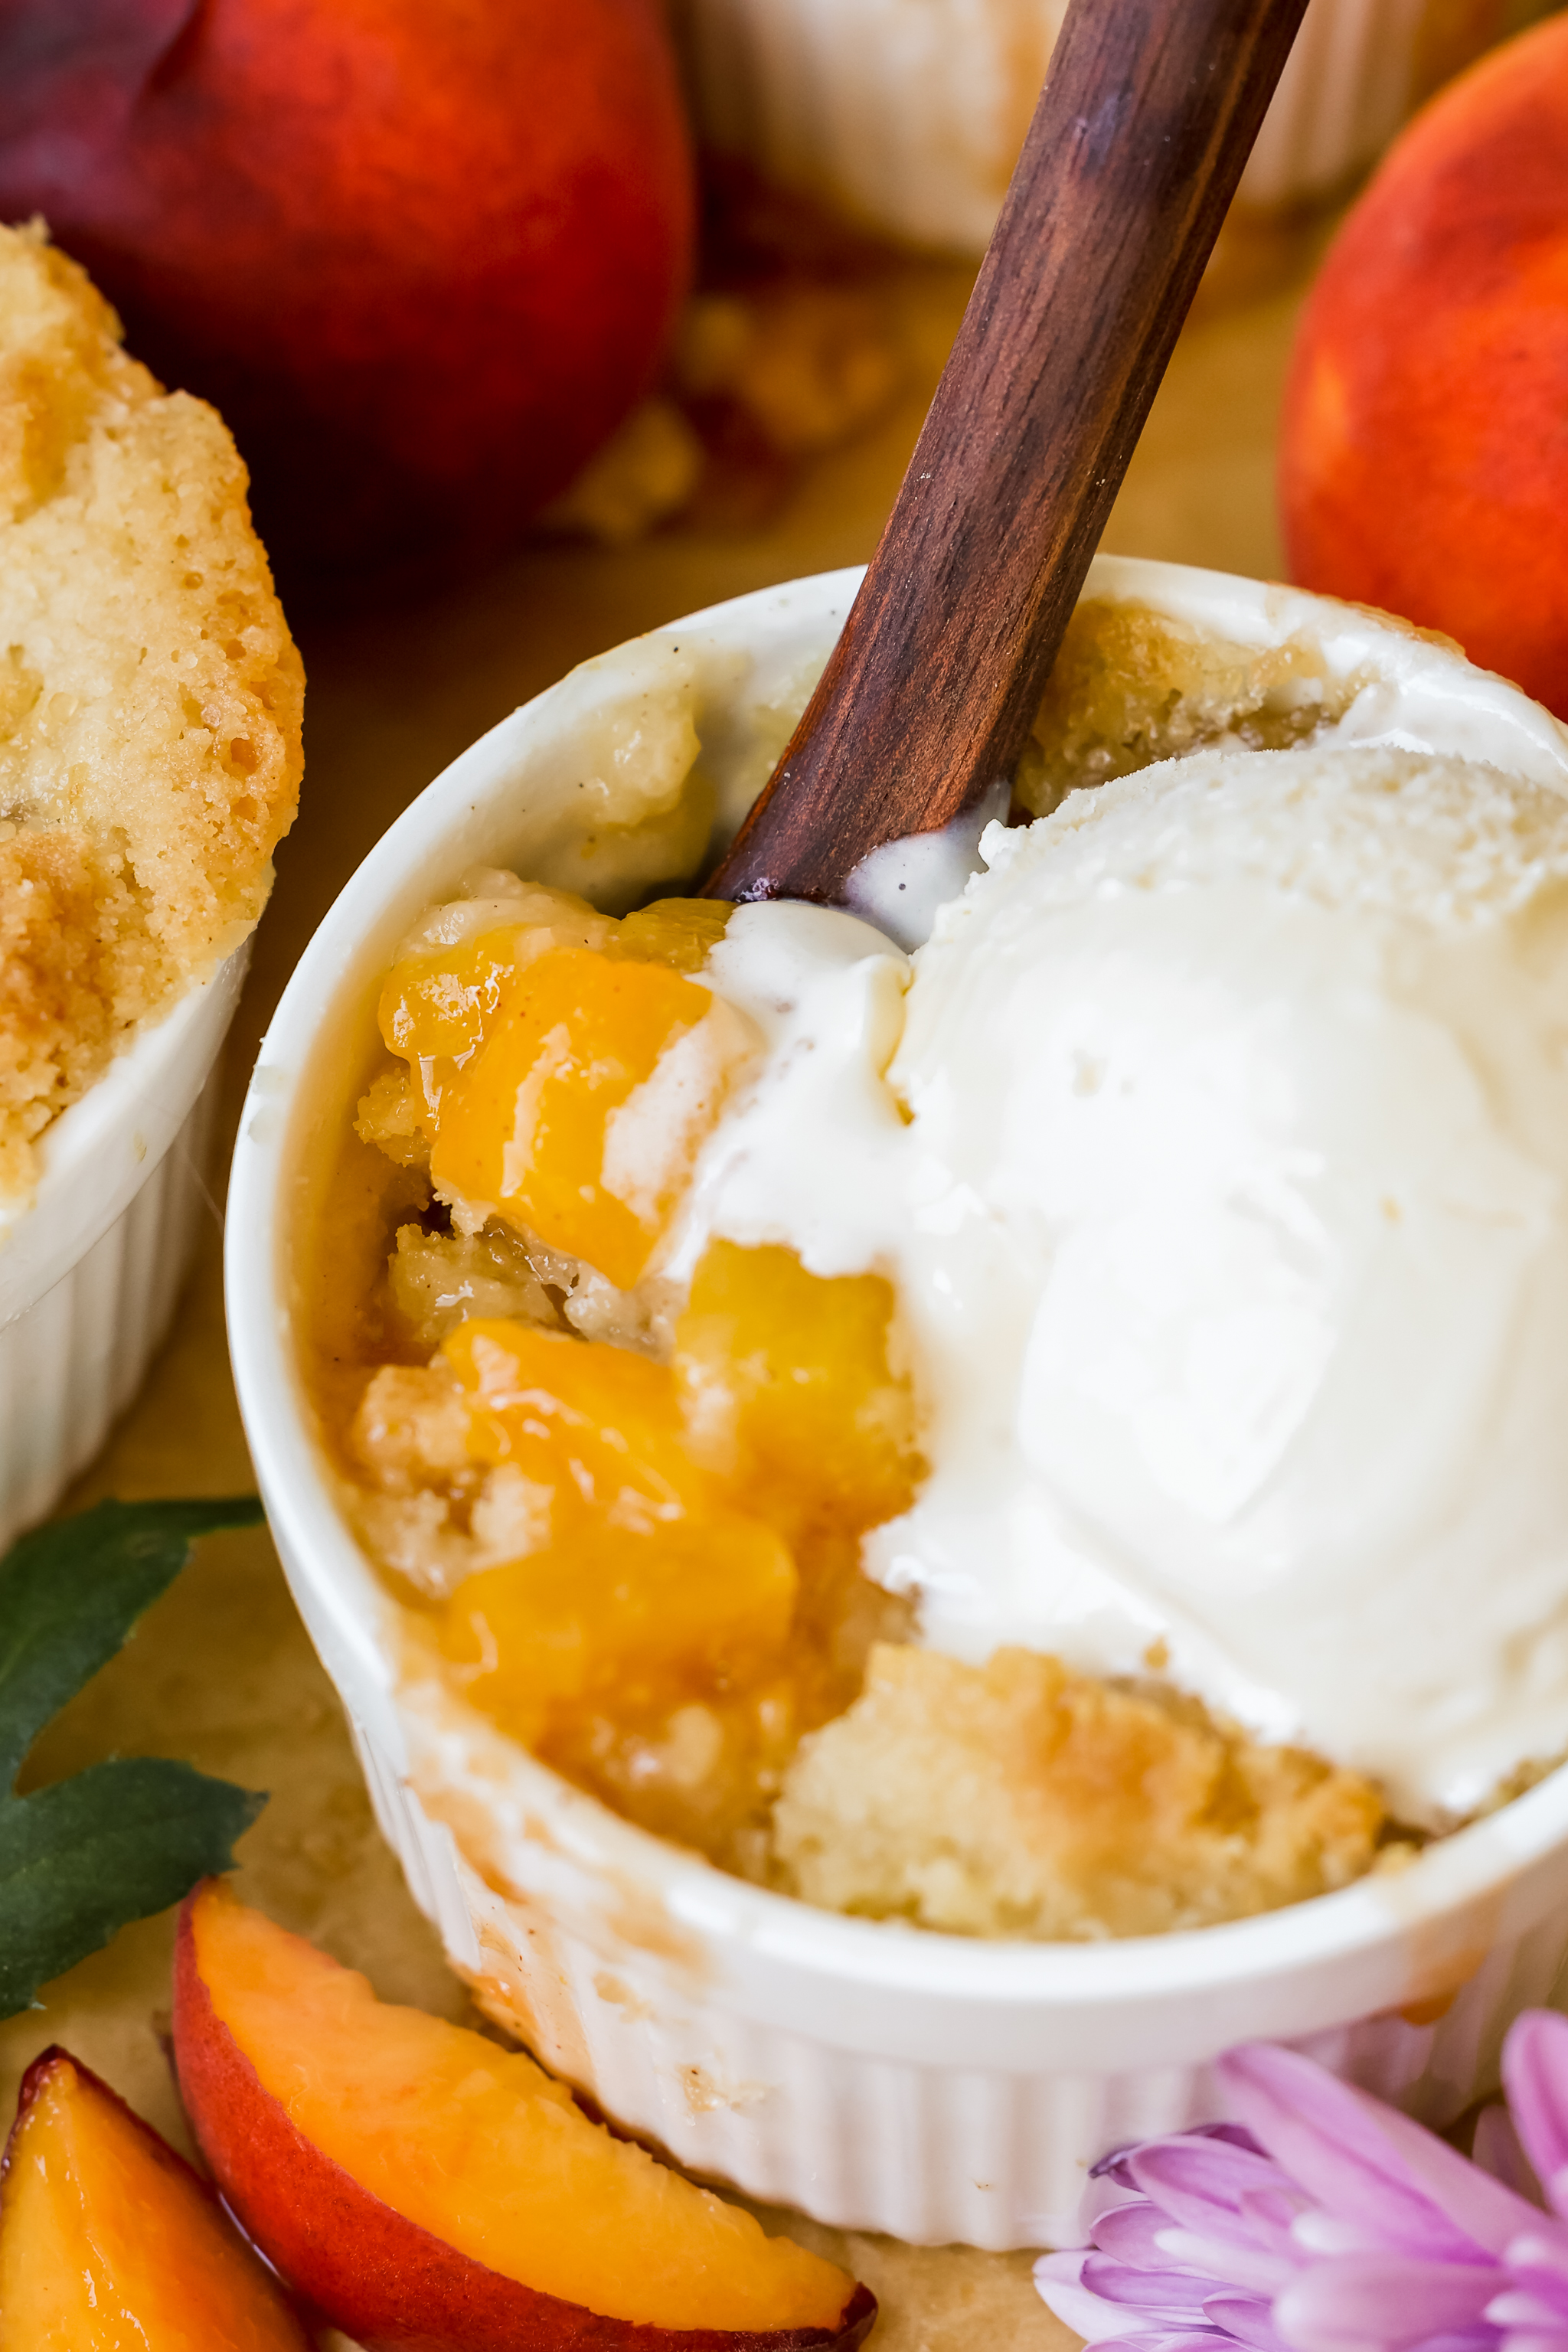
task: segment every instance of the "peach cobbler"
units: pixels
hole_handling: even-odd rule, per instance
[[[1183,1923],[1289,1899],[1365,1866],[1381,1818],[1370,1789],[1301,1755],[1258,1748],[1154,1690],[1111,1689],[1023,1652],[1004,1652],[984,1673],[908,1646],[910,1604],[861,1572],[862,1538],[908,1511],[923,1475],[915,1378],[887,1276],[812,1274],[792,1247],[708,1238],[687,1272],[659,1255],[705,1142],[760,1055],[753,1024],[702,981],[731,910],[704,900],[660,900],[616,923],[563,894],[477,874],[470,898],[438,911],[386,976],[379,1018],[390,1057],[361,1103],[357,1131],[381,1160],[359,1160],[359,1251],[392,1245],[363,1303],[391,1360],[342,1390],[342,1440],[361,1538],[423,1611],[429,1638],[471,1700],[526,1746],[646,1826],[812,1899],[988,1932],[1082,1935]],[[999,1870],[970,1836],[972,1812],[1016,1864]],[[910,1820],[884,1836],[875,1817],[879,1783]]]
[[[691,873],[716,822],[699,673],[641,655],[575,788],[598,795],[586,850],[550,847],[542,881],[480,867],[416,920],[381,974],[377,1051],[345,1112],[303,1270],[310,1381],[353,1528],[404,1606],[412,1659],[527,1748],[637,1824],[818,1906],[980,1936],[1099,1938],[1237,1918],[1341,1886],[1488,1802],[1568,1736],[1552,1643],[1521,1646],[1568,1599],[1547,1325],[1568,1258],[1552,1189],[1568,1159],[1548,1037],[1568,963],[1568,813],[1552,793],[1497,772],[1352,740],[1358,680],[1331,677],[1305,643],[1255,654],[1124,604],[1081,611],[1022,772],[1015,815],[911,961],[869,923],[834,908],[654,896],[659,873]],[[1474,1498],[1505,1484],[1531,1574],[1477,1585]],[[1399,1450],[1365,1441],[1393,1398]],[[1491,1447],[1480,1382],[1511,1433]],[[1485,1118],[1470,1068],[1494,1068]],[[611,843],[622,878],[591,868]]]

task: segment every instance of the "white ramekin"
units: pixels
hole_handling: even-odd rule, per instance
[[[264,1045],[241,1125],[229,1197],[227,1294],[238,1395],[272,1525],[300,1611],[348,1709],[379,1818],[415,1892],[483,2004],[616,2118],[692,2168],[837,2224],[994,2248],[1061,2240],[1071,2229],[1086,2165],[1119,2140],[1213,2116],[1212,2059],[1247,2037],[1287,2039],[1434,2119],[1456,2114],[1486,2080],[1508,2020],[1549,1991],[1568,1942],[1568,1769],[1393,1874],[1277,1914],[1197,1932],[1087,1948],[985,1943],[831,1916],[740,1882],[629,1825],[522,1752],[408,1661],[396,1611],[340,1517],[296,1363],[293,1232],[371,1053],[378,979],[410,919],[478,859],[565,880],[582,851],[575,746],[587,724],[646,680],[648,648],[677,647],[700,669],[705,763],[732,795],[757,788],[767,765],[752,715],[804,687],[840,626],[859,574],[847,571],[717,606],[574,672],[466,751],[401,818],[349,883],[299,965]],[[1271,645],[1300,632],[1320,642],[1330,671],[1368,678],[1343,724],[1348,733],[1479,756],[1568,793],[1568,732],[1514,689],[1379,617],[1298,593],[1174,566],[1100,558],[1085,593],[1136,600],[1240,644]]]
[[[40,1142],[40,1179],[29,1198],[0,1203],[0,1548],[50,1510],[70,1481],[99,1451],[113,1421],[131,1402],[169,1324],[204,1217],[214,1213],[205,1165],[216,1098],[218,1061],[250,956],[247,943],[114,1060],[103,1077],[53,1123]]]
[[[1312,0],[1242,179],[1238,200],[1250,209],[1283,209],[1341,192],[1378,157],[1436,82],[1482,52],[1502,26],[1502,0]]]
[[[873,228],[921,246],[976,253],[987,243],[1068,0],[679,0],[677,14],[700,128],[715,147],[745,157],[773,180],[830,203]],[[1313,0],[1241,184],[1240,201],[1250,209],[1282,209],[1339,190],[1376,157],[1423,95],[1432,29],[1442,9],[1448,64],[1479,52],[1500,22],[1503,0],[1464,0],[1463,39],[1454,39],[1452,0]]]

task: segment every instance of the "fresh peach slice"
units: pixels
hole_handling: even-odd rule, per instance
[[[596,2125],[529,2058],[423,2012],[378,2003],[366,1980],[239,1903],[223,1881],[207,1881],[185,1901],[174,1966],[174,2045],[182,2091],[195,2133],[230,2205],[282,2275],[371,2352],[779,2352],[861,2345],[876,2315],[875,2300],[843,2272],[788,2241],[767,2238],[755,2221]]]
[[[47,2051],[26,2070],[0,2178],[0,2310],[6,2352],[113,2352],[132,2343],[151,2352],[308,2352],[308,2338],[270,2277],[224,2217],[213,2193],[167,2145],[89,2071],[57,2046]]]

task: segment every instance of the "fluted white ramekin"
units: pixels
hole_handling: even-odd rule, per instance
[[[859,574],[808,579],[713,608],[575,671],[466,751],[401,818],[352,879],[300,963],[263,1045],[236,1150],[228,1218],[229,1328],[242,1411],[274,1531],[301,1612],[348,1710],[379,1818],[421,1903],[484,2006],[622,2124],[661,2143],[688,2166],[837,2224],[995,2248],[1059,2240],[1070,2231],[1086,2166],[1112,2144],[1214,2115],[1213,2058],[1248,2037],[1286,2039],[1434,2120],[1458,2113],[1485,2082],[1511,2015],[1548,1993],[1568,1944],[1568,1769],[1392,1874],[1276,1914],[1196,1932],[1084,1948],[975,1941],[827,1915],[738,1881],[633,1827],[519,1749],[412,1660],[392,1602],[342,1518],[297,1364],[298,1231],[371,1056],[379,978],[411,919],[477,860],[595,887],[581,858],[583,728],[646,683],[648,655],[677,647],[700,668],[704,761],[734,805],[763,780],[783,699],[799,700],[842,622]],[[1244,646],[1315,639],[1331,673],[1363,680],[1343,732],[1482,758],[1568,793],[1568,731],[1511,688],[1378,616],[1283,589],[1162,564],[1100,558],[1086,593],[1133,600]]]
[[[1283,209],[1339,192],[1375,161],[1436,83],[1480,54],[1501,28],[1505,0],[1312,0],[1241,182],[1238,201],[1254,209]]]
[[[873,228],[921,246],[978,254],[986,245],[1068,4],[1061,0],[681,0],[677,13],[700,127],[716,148],[744,156],[778,183],[826,200]],[[1284,208],[1337,191],[1376,158],[1425,92],[1434,29],[1441,17],[1446,66],[1479,53],[1501,19],[1502,1],[1413,0],[1313,0],[1241,184],[1240,202],[1255,210]]]
[[[101,1445],[113,1421],[131,1402],[169,1324],[204,1216],[213,1213],[205,1165],[216,1096],[216,1067],[250,955],[247,943],[111,1063],[104,1076],[54,1122],[40,1140],[40,1177],[31,1196],[0,1204],[0,1548],[47,1514]]]

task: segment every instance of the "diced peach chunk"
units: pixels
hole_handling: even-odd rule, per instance
[[[914,1444],[912,1400],[908,1381],[894,1377],[888,1356],[895,1295],[880,1275],[825,1277],[811,1275],[793,1250],[779,1246],[746,1247],[718,1238],[704,1251],[677,1329],[676,1366],[694,1440],[705,1452],[730,1453],[731,1475],[742,1481],[752,1507],[786,1529],[831,1515],[839,1526],[860,1531],[908,1509],[921,1466]]]
[[[379,1004],[384,1040],[408,1064],[419,1124],[431,1148],[431,1175],[446,1197],[492,1209],[567,1255],[584,1259],[623,1289],[637,1282],[667,1224],[747,1039],[745,1024],[690,980],[722,934],[731,910],[720,901],[661,900],[613,924],[581,908],[598,936],[588,945],[558,925],[526,921],[404,957],[387,976]]]
[[[657,901],[623,918],[606,943],[606,953],[660,963],[681,973],[693,974],[702,971],[711,950],[723,938],[733,908],[728,902],[713,899],[668,899]]]
[[[591,1517],[607,1516],[632,1533],[679,1518],[710,1491],[710,1482],[682,1446],[679,1400],[671,1369],[626,1349],[587,1342],[505,1318],[473,1318],[457,1327],[442,1344],[441,1354],[456,1373],[468,1402],[468,1454],[486,1465],[510,1461],[558,1492],[564,1518],[554,1532]]]
[[[742,1508],[686,1450],[674,1372],[630,1352],[506,1322],[473,1319],[458,1327],[442,1347],[468,1399],[468,1455],[489,1467],[510,1464],[548,1499],[547,1538],[528,1556],[468,1578],[447,1606],[441,1641],[478,1701],[523,1738],[537,1738],[555,1702],[584,1699],[636,1711],[668,1705],[758,1672],[778,1654],[788,1633],[797,1582],[787,1547],[771,1528]]]
[[[527,961],[522,950],[527,934],[500,928],[442,952],[408,957],[395,966],[382,990],[378,1017],[383,1037],[391,1050],[407,1059],[418,1080],[422,1065],[462,1058],[479,1045],[515,992]],[[426,1108],[433,1113],[438,1104],[426,1098]]]
[[[430,1166],[438,1189],[494,1206],[559,1250],[586,1260],[622,1289],[641,1275],[697,1144],[718,1113],[713,1075],[694,1067],[687,1100],[669,1108],[686,1132],[648,1132],[644,1151],[616,1170],[614,1123],[683,1037],[700,1024],[714,1002],[709,991],[660,965],[616,961],[589,950],[557,950],[533,962],[477,1054],[456,1073],[443,1092]]]

